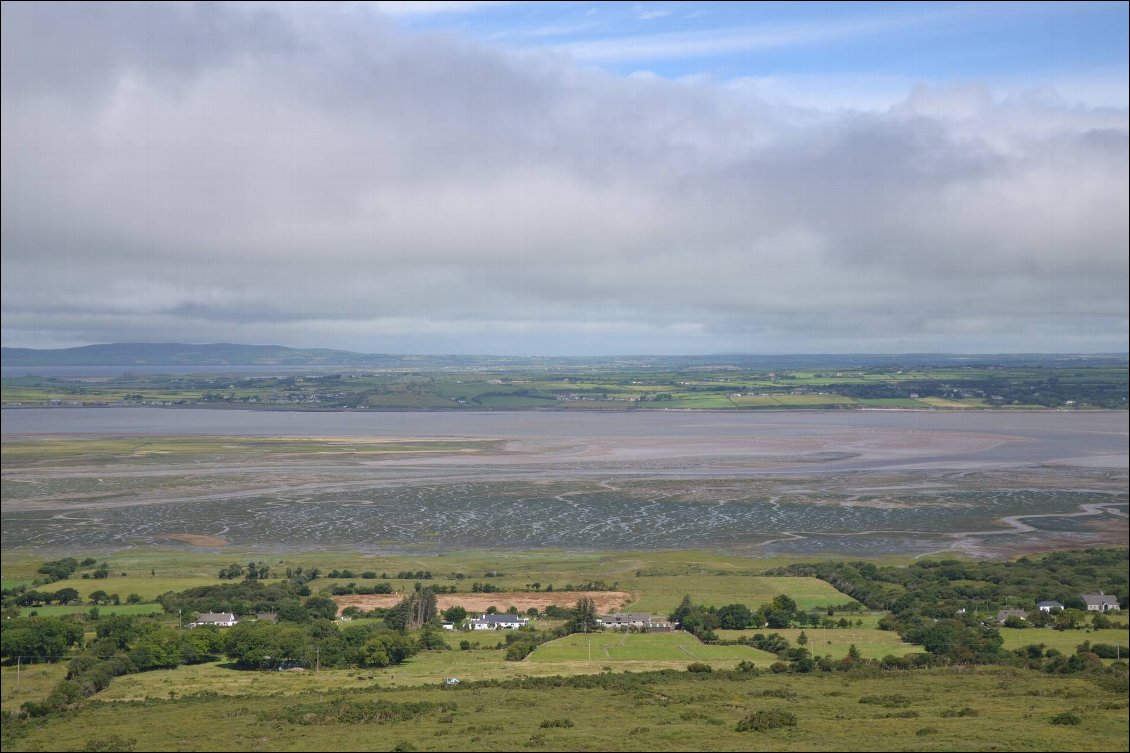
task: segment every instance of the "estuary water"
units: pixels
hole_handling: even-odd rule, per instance
[[[1124,412],[888,411],[801,412],[300,412],[139,408],[7,409],[1,415],[4,441],[53,436],[76,437],[223,436],[235,447],[240,436],[500,440],[496,450],[361,457],[335,453],[234,461],[221,454],[200,460],[147,455],[102,461],[4,463],[2,543],[5,549],[91,551],[155,545],[187,546],[203,537],[242,549],[345,549],[378,552],[466,549],[652,549],[722,547],[758,554],[919,554],[947,550],[987,555],[1126,542],[1128,413]]]

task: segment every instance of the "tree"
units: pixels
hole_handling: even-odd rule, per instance
[[[796,602],[788,596],[784,594],[780,594],[772,600],[770,605],[771,609],[788,613],[790,616],[796,613],[798,608]]]
[[[802,630],[798,637],[797,637],[796,641],[799,646],[806,646],[809,641],[807,634]]]
[[[82,602],[78,591],[73,588],[65,588],[55,592],[54,597],[61,605],[66,605],[72,601]]]
[[[585,633],[594,631],[599,628],[596,604],[592,598],[588,597],[584,597],[578,601],[574,609],[574,615],[566,627],[570,633],[576,633],[581,632]]]
[[[742,604],[731,604],[719,608],[717,612],[718,623],[720,628],[739,630],[747,628],[753,623],[754,617],[753,613],[749,608]]]
[[[89,596],[90,601],[94,604],[109,604],[111,600],[110,595],[104,590],[99,589],[91,593]]]
[[[461,606],[453,606],[443,612],[443,617],[446,622],[458,624],[467,618],[467,610]]]
[[[333,620],[337,614],[337,604],[331,598],[322,596],[312,596],[305,601],[304,607],[313,619],[326,619]]]
[[[669,615],[671,622],[681,624],[684,620],[694,609],[689,595],[685,595],[676,610]]]

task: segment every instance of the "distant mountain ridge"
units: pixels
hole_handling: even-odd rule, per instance
[[[299,349],[273,345],[250,345],[226,343],[201,344],[163,343],[113,343],[58,349],[1,348],[0,357],[5,366],[193,366],[327,366],[360,364],[373,365],[385,360],[397,360],[393,357],[329,349]]]
[[[719,370],[740,368],[768,370],[892,366],[960,366],[983,365],[1006,366],[1127,366],[1127,353],[1093,354],[770,354],[654,355],[583,357],[370,354],[322,348],[293,348],[279,345],[152,343],[110,343],[59,349],[0,348],[0,362],[6,367],[70,367],[171,368],[276,367],[295,368],[374,367],[397,368],[482,367],[578,367],[595,365],[620,368]]]

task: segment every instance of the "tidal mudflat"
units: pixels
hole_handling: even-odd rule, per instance
[[[949,550],[988,555],[1127,542],[1127,416],[1125,412],[947,414],[927,412],[716,414],[675,411],[649,414],[409,413],[289,413],[140,409],[69,410],[4,410],[3,415],[2,545],[5,551],[109,550],[154,545],[216,548],[384,552],[490,548],[603,550],[721,547],[750,554],[913,555]]]

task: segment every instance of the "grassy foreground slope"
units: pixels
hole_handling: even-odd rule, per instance
[[[76,750],[106,741],[139,750],[388,750],[394,748],[424,750],[893,750],[1126,750],[1128,717],[1125,691],[1105,688],[1087,680],[1006,668],[961,668],[875,674],[822,676],[667,673],[530,679],[501,683],[463,683],[452,690],[435,687],[309,692],[281,699],[259,696],[220,697],[208,694],[137,702],[95,702],[71,715],[11,724],[5,729],[4,750]],[[737,732],[738,721],[757,710],[783,710],[796,716],[796,726],[758,732]],[[1051,720],[1069,711],[1080,724],[1053,724]]]

